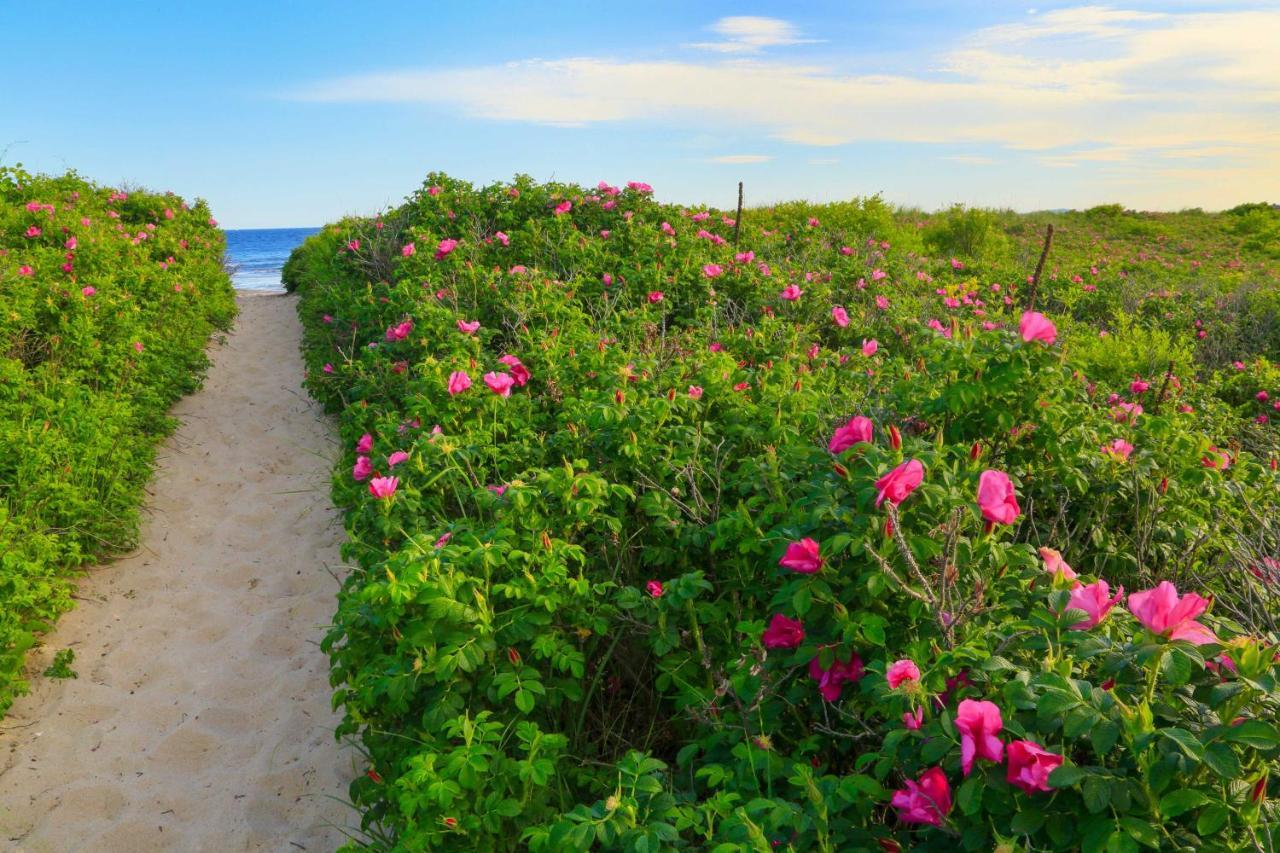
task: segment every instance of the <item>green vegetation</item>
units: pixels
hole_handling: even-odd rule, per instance
[[[0,445],[0,714],[25,686],[20,676],[25,652],[61,612],[68,611],[77,568],[132,548],[155,446],[174,426],[166,410],[181,395],[194,389],[206,364],[204,349],[212,330],[228,327],[235,311],[230,282],[221,265],[225,242],[203,201],[190,205],[170,194],[116,191],[93,184],[76,175],[40,176],[0,167]]]
[[[372,849],[830,850],[893,849],[1247,849],[1274,844],[1275,811],[1267,792],[1280,754],[1276,668],[1280,511],[1276,267],[1244,244],[1232,214],[1134,214],[1117,207],[1028,217],[956,208],[932,217],[870,201],[749,210],[739,230],[726,213],[655,204],[644,184],[593,189],[525,180],[480,188],[434,174],[404,205],[372,219],[348,218],[313,237],[290,258],[285,280],[299,295],[310,391],[340,416],[346,452],[332,491],[347,515],[349,575],[327,642],[344,735],[359,736],[370,770],[350,787]],[[1051,222],[1056,239],[1034,296],[1028,280]]]

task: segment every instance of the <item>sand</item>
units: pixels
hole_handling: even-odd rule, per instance
[[[299,326],[292,296],[241,294],[238,326],[225,342],[211,346],[213,365],[203,388],[174,407],[182,427],[161,447],[138,552],[90,571],[79,587],[77,608],[64,616],[30,660],[33,688],[0,723],[0,849],[22,851],[332,851],[357,820],[345,801],[355,753],[334,743],[326,658],[317,646],[334,611],[342,530],[327,495],[335,444],[331,424],[300,388]],[[59,648],[74,648],[77,679],[57,680],[40,674]]]

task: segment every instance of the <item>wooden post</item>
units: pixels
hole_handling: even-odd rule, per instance
[[[1047,256],[1050,250],[1053,233],[1053,225],[1048,223],[1041,254],[1031,281],[1030,291],[1028,305],[1028,310],[1034,310],[1038,285]]]
[[[738,182],[738,195],[737,208],[734,226],[733,245],[737,248],[739,240],[739,235],[742,216],[744,198],[743,185],[743,181]]]

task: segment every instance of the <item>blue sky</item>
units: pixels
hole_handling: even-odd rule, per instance
[[[0,7],[4,93],[0,98],[0,161],[52,172],[71,167],[104,183],[129,182],[206,198],[227,227],[311,225],[397,203],[432,169],[483,183],[516,174],[585,182],[647,180],[663,200],[731,205],[740,178],[752,203],[799,197],[822,201],[880,192],[890,201],[933,208],[956,202],[1028,209],[1083,206],[1112,201],[1161,210],[1280,198],[1280,7],[1274,2],[1131,2],[1108,6],[985,2],[809,3],[541,2],[436,3],[224,2],[212,4],[27,3]]]

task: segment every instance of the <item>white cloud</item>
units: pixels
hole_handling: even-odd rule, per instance
[[[809,43],[813,40],[801,38],[795,26],[784,20],[766,17],[746,16],[732,16],[719,19],[710,27],[711,31],[723,37],[721,41],[691,43],[687,47],[732,54],[755,53],[766,47],[792,45]]]
[[[771,156],[755,154],[737,154],[733,155],[724,155],[710,158],[709,162],[721,164],[755,164],[767,162],[773,159]]]
[[[994,159],[990,157],[974,155],[954,155],[942,157],[942,159],[953,162],[969,165],[991,165],[995,163]]]
[[[499,65],[385,72],[320,82],[292,96],[311,101],[371,101],[443,104],[478,118],[568,126],[636,122],[697,132],[732,127],[739,135],[754,131],[791,144],[820,147],[864,141],[980,145],[1031,153],[1045,166],[1105,169],[1175,157],[1201,177],[1219,168],[1225,177],[1220,194],[1247,190],[1249,196],[1280,195],[1280,8],[1203,12],[1150,12],[1088,6],[1042,12],[1029,20],[977,30],[958,39],[954,48],[939,50],[934,68],[920,72],[888,74],[737,56],[687,61],[628,60],[596,57],[530,60]],[[803,41],[790,23],[767,18],[725,18],[712,27],[724,39],[712,50],[735,55]]]

